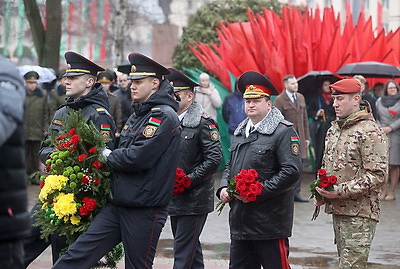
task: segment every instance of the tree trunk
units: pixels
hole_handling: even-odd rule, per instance
[[[61,17],[62,11],[61,4],[61,0],[50,0],[46,1],[46,12],[47,16],[46,21],[46,25],[47,29],[44,27],[38,6],[35,0],[23,0],[24,2],[26,16],[29,22],[35,47],[37,53],[39,66],[48,67],[54,69],[57,73],[59,66],[59,56],[61,33]]]
[[[30,25],[33,40],[37,54],[38,57],[39,65],[41,64],[41,60],[43,55],[43,46],[45,38],[45,31],[42,22],[38,6],[35,0],[23,0],[25,8],[25,12]]]
[[[115,11],[113,27],[114,43],[112,50],[112,58],[113,66],[117,66],[126,60],[124,50],[125,25],[126,20],[127,16],[127,6],[125,0],[118,0],[114,2]]]
[[[44,53],[42,57],[42,64],[46,67],[51,67],[57,72],[59,68],[60,51],[61,29],[62,15],[61,17],[62,11],[61,0],[47,0],[46,3],[47,28],[46,31],[44,47],[43,49]]]

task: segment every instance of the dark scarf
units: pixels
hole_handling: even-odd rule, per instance
[[[387,108],[392,106],[396,104],[400,99],[400,93],[397,94],[393,96],[382,95],[381,98],[381,102],[383,106]]]

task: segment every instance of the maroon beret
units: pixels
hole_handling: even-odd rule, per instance
[[[334,83],[329,86],[332,91],[332,94],[349,94],[356,93],[361,91],[361,83],[356,79],[343,79]]]

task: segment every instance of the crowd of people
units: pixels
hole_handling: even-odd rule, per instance
[[[123,244],[126,268],[152,268],[159,236],[169,216],[174,240],[174,268],[204,268],[202,249],[199,239],[209,213],[213,211],[215,195],[223,203],[229,203],[230,253],[230,268],[289,268],[289,241],[292,231],[295,202],[309,202],[299,194],[303,168],[307,159],[310,145],[314,146],[316,169],[337,178],[337,184],[329,190],[317,185],[316,190],[325,199],[312,201],[317,207],[325,205],[325,211],[333,216],[333,226],[340,268],[366,268],[370,248],[379,218],[381,200],[394,200],[399,177],[400,87],[393,79],[378,85],[368,92],[365,78],[359,75],[333,83],[324,80],[319,91],[308,101],[299,91],[296,77],[289,74],[282,78],[284,88],[281,92],[264,74],[253,71],[244,72],[238,79],[230,95],[223,101],[207,73],[202,73],[197,83],[178,70],[166,67],[143,54],[131,53],[128,57],[130,63],[118,67],[117,72],[102,67],[75,52],[66,52],[65,59],[68,68],[57,73],[57,79],[40,85],[38,72],[28,71],[21,79],[13,71],[0,73],[0,124],[5,131],[0,133],[0,156],[13,156],[18,162],[0,164],[1,181],[12,175],[18,183],[0,191],[2,203],[0,215],[0,268],[25,268],[51,244],[54,268],[90,268],[119,243]],[[42,209],[36,204],[29,215],[27,210],[26,183],[29,176],[42,173],[40,163],[45,163],[56,149],[49,143],[49,136],[60,131],[69,116],[68,109],[81,110],[88,123],[92,122],[109,141],[101,153],[110,170],[111,196],[83,234],[69,247],[64,237],[57,233],[51,235],[48,241],[40,237],[40,227],[35,226],[35,212]],[[223,160],[217,112],[220,108],[228,125],[230,138],[229,157],[220,180],[214,176]],[[178,193],[174,190],[178,167],[190,183]],[[13,70],[14,65],[0,57],[2,70]],[[215,180],[221,181],[214,191]]]

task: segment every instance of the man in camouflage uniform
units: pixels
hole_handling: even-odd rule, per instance
[[[322,168],[326,170],[327,174],[336,176],[338,180],[332,192],[318,187],[315,189],[325,198],[330,199],[325,208],[326,213],[333,215],[333,223],[336,243],[339,256],[339,268],[367,268],[367,262],[371,245],[375,232],[376,225],[379,220],[380,209],[379,204],[379,195],[388,173],[388,150],[387,137],[378,126],[373,118],[369,104],[361,99],[361,87],[360,82],[354,79],[343,79],[329,86],[333,92],[333,105],[338,119],[333,122],[326,135],[325,146]],[[325,202],[314,202],[318,207]]]

